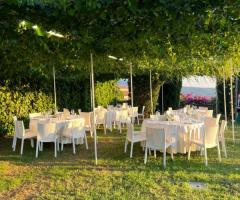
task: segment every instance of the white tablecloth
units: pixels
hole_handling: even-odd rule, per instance
[[[175,153],[186,153],[188,150],[189,133],[190,131],[194,131],[196,133],[196,137],[202,130],[203,132],[204,124],[205,123],[199,122],[186,122],[166,121],[160,121],[149,119],[145,119],[142,124],[142,131],[145,132],[147,127],[154,128],[164,129],[166,132],[167,136],[170,135],[168,136],[174,135],[176,138],[177,142],[176,147],[174,150]],[[198,150],[196,146],[192,146],[190,150],[194,151]]]

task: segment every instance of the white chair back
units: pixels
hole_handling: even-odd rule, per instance
[[[222,120],[221,123],[219,133],[220,139],[224,139],[224,134],[227,124],[228,123],[224,120]]]
[[[24,124],[22,120],[18,120],[16,121],[15,122],[15,134],[16,136],[22,138],[20,137],[24,137],[25,133],[25,131]]]
[[[17,117],[15,116],[13,116],[13,118],[14,124],[17,120]]]
[[[95,111],[96,117],[96,123],[99,124],[104,124],[105,122],[105,117],[106,109],[100,109],[102,110],[97,110]]]
[[[157,118],[159,121],[166,121],[167,120],[165,115],[158,115]]]
[[[220,120],[221,114],[217,114],[217,118],[216,116],[217,121],[217,125],[218,125]]]
[[[17,117],[15,116],[13,116],[14,129],[14,130],[16,134],[16,125]]]
[[[206,113],[207,118],[208,117],[212,117],[213,115],[213,110],[207,110]]]
[[[128,104],[127,103],[123,103],[122,105],[122,109],[127,109],[128,108]]]
[[[166,113],[166,115],[170,115],[173,114],[172,110],[167,110]]]
[[[217,145],[218,137],[218,127],[216,126],[208,126],[210,127],[205,127],[205,137],[204,135],[205,144],[214,146]]]
[[[199,106],[199,108],[197,109],[202,110],[208,110],[208,107]]]
[[[119,115],[120,113],[119,119],[121,122],[125,122],[126,123],[130,121],[129,114],[128,116],[128,111],[127,110],[124,110],[120,111]]]
[[[147,127],[146,132],[146,143],[147,147],[149,147],[153,149],[164,149],[164,145],[166,144],[166,135],[164,129],[152,128]]]
[[[104,107],[102,106],[97,106],[97,109],[100,110],[104,109]]]
[[[84,119],[76,119],[71,121],[72,127],[73,128],[80,128],[84,127]]]
[[[132,117],[138,116],[138,107],[133,107],[129,108],[129,115]]]
[[[133,124],[129,123],[127,123],[127,139],[130,141],[132,141],[134,136],[134,128]]]
[[[142,113],[140,114],[144,115],[145,110],[145,106],[143,106],[142,109]]]
[[[158,118],[158,116],[156,115],[150,115],[150,119],[155,120],[159,119]]]
[[[50,137],[55,135],[56,133],[56,123],[48,122],[41,122],[43,123],[38,123],[38,138],[41,139],[45,139],[50,138]]]
[[[29,115],[29,119],[40,117],[42,116],[42,113],[30,113]]]
[[[205,118],[204,122],[205,126],[213,126],[217,125],[217,118],[207,117],[209,118]]]
[[[38,126],[37,128],[38,120],[39,119],[31,119],[29,123],[29,129],[34,132],[37,133],[38,131]]]
[[[63,112],[64,114],[69,115],[70,115],[70,113],[69,109],[65,108],[64,107]]]
[[[114,106],[112,105],[108,105],[107,107],[107,111],[108,110],[110,111],[114,109]]]
[[[213,119],[208,118],[204,123],[205,123],[204,141],[205,144],[212,146],[216,146],[218,141],[218,125],[216,125],[216,118],[211,118]]]

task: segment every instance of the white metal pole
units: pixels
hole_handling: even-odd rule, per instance
[[[238,104],[238,77],[236,77],[235,80],[235,110],[234,108],[235,112],[235,120],[237,120],[238,114],[237,110]]]
[[[133,86],[132,73],[132,63],[130,63],[130,74],[131,88],[131,105],[133,108]]]
[[[231,110],[232,124],[232,134],[233,142],[235,142],[235,138],[234,127],[234,110],[233,103],[234,105],[233,98],[233,81],[232,66],[232,61],[231,63],[231,73],[230,80],[231,94],[230,92],[231,98]]]
[[[56,96],[56,86],[55,73],[55,68],[53,65],[53,73],[54,87],[54,111],[55,115],[57,111],[57,107]]]
[[[93,114],[93,119],[94,123],[93,124],[94,128],[93,126],[94,130],[94,143],[95,159],[95,163],[97,166],[97,136],[95,124],[95,93],[94,89],[95,91],[94,84],[94,79],[93,64],[93,56],[91,52],[90,56],[91,60],[91,77],[92,93],[92,98]]]
[[[224,100],[224,110],[225,120],[227,123],[227,115],[226,100],[226,83],[225,72],[224,70],[223,81],[223,86]]]
[[[218,98],[217,85],[216,88],[216,116],[218,113]]]
[[[90,94],[91,108],[92,111],[93,107],[93,102],[92,99],[93,101],[92,95],[93,97],[92,90],[92,75],[90,72]]]
[[[151,108],[151,114],[153,114],[153,104],[152,91],[152,73],[150,68],[150,94]]]
[[[164,113],[164,103],[163,100],[164,102],[163,94],[164,96],[163,88],[164,88],[162,83],[162,113]]]

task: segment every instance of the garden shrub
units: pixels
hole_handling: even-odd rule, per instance
[[[6,85],[7,86],[0,86],[0,100],[1,104],[0,109],[0,135],[9,134],[7,135],[12,135],[14,126],[13,125],[13,116],[17,115],[18,119],[23,119],[25,122],[28,121],[28,117],[29,113],[34,112],[43,112],[51,110],[54,108],[52,97],[41,91],[30,91],[30,87],[24,87],[18,88],[18,87],[13,90],[11,89]]]
[[[174,81],[164,83],[163,88],[163,98],[164,110],[165,112],[168,108],[169,107],[173,107],[171,108],[175,109],[179,108],[180,102],[180,93],[182,86],[182,80],[175,79],[177,80],[172,80]],[[162,111],[162,92],[160,89],[159,96],[159,110]]]
[[[221,115],[224,115],[224,98],[223,83],[222,81],[218,81],[217,83],[217,87],[218,103],[218,112],[223,114]],[[228,80],[226,80],[226,105],[227,115],[230,119],[231,113],[231,106],[230,101],[231,103],[230,92],[230,81]],[[233,93],[234,97],[234,101],[235,99],[235,89]],[[235,101],[234,102],[235,104]]]
[[[96,105],[106,106],[110,104],[114,104],[117,102],[122,100],[123,98],[123,94],[119,89],[117,85],[117,81],[115,80],[111,80],[109,81],[101,82],[97,82],[95,87],[95,93]]]
[[[187,105],[197,106],[197,107],[201,106],[208,107],[208,109],[212,110],[216,111],[216,99],[215,97],[203,96],[195,96],[191,93],[187,94],[181,94],[180,97],[180,106],[183,107]]]
[[[142,106],[145,106],[145,114],[148,115],[151,113],[151,107],[150,94],[150,90],[149,75],[138,75],[133,77],[133,82],[134,102],[134,106],[138,106],[139,108],[139,112],[141,112],[142,108]],[[158,99],[159,91],[162,81],[158,79],[160,78],[158,77],[152,76],[152,86],[153,106],[153,112],[155,112],[158,103]],[[129,83],[130,84],[130,80]],[[130,85],[129,86],[130,89]]]

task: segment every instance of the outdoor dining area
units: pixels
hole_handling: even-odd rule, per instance
[[[0,199],[51,199],[95,199],[140,200],[165,199],[170,200],[207,199],[240,199],[240,23],[240,1],[229,0],[221,1],[206,0],[202,1],[187,0],[183,1],[165,0],[152,1],[148,0],[126,0],[122,1],[106,0],[57,0],[5,0],[0,2],[0,187]]]
[[[125,103],[124,104],[115,106],[109,104],[106,109],[102,106],[95,107],[94,112],[82,112],[80,108],[76,114],[74,110],[63,109],[63,112],[58,112],[53,115],[46,113],[29,113],[29,129],[25,129],[23,121],[19,120],[14,116],[14,125],[15,133],[12,144],[13,152],[16,149],[17,139],[21,139],[21,147],[20,154],[23,154],[25,139],[30,139],[33,148],[36,139],[36,159],[40,151],[41,153],[45,142],[50,142],[54,143],[54,156],[57,157],[57,151],[63,151],[65,144],[72,144],[73,154],[76,154],[76,145],[84,144],[88,151],[88,146],[87,135],[93,137],[94,128],[103,129],[104,135],[116,128],[120,134],[124,134],[123,129],[126,130],[126,138],[124,146],[124,152],[127,152],[128,143],[130,143],[130,158],[133,158],[133,147],[134,143],[140,142],[144,151],[143,155],[145,165],[147,162],[147,157],[153,152],[155,158],[158,152],[163,152],[163,166],[166,167],[166,154],[170,152],[172,160],[174,153],[186,154],[188,161],[192,151],[199,151],[204,157],[206,167],[208,163],[207,149],[212,148],[217,148],[218,159],[221,163],[221,151],[227,157],[224,133],[227,124],[225,120],[220,120],[222,114],[218,114],[213,118],[213,110],[210,110],[206,107],[193,107],[189,105],[174,111],[170,106],[167,111],[161,115],[158,111],[146,119],[144,113],[145,105],[139,114],[138,107],[132,107]],[[134,131],[134,124],[140,125],[141,121],[140,131]],[[94,121],[93,114],[95,114],[95,119]]]

